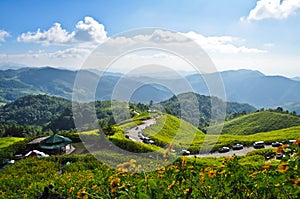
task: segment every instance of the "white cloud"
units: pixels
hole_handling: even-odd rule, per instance
[[[10,36],[10,35],[7,31],[1,30],[0,31],[0,42],[5,42],[5,38]]]
[[[288,17],[291,15],[296,13],[296,12],[300,7],[300,1],[298,0],[258,0],[255,8],[251,10],[247,18],[246,18],[248,21],[255,20],[260,20],[270,18],[279,19],[283,19]],[[242,17],[241,20],[245,20],[245,18],[246,17]]]
[[[107,34],[103,25],[98,22],[91,17],[85,17],[83,21],[79,21],[76,25],[74,31],[70,32],[62,28],[61,24],[56,23],[49,29],[45,31],[42,31],[39,29],[35,32],[22,33],[17,39],[20,42],[27,42],[40,43],[44,45],[63,45],[83,43],[87,42],[91,43],[95,43],[97,44],[102,42],[107,39]]]
[[[35,66],[53,66],[64,67],[73,68],[71,69],[79,68],[87,57],[91,52],[91,49],[77,48],[68,48],[66,49],[60,50],[52,52],[47,52],[42,50],[38,51],[29,51],[28,53],[20,54],[0,54],[0,62],[12,62],[34,67]]]
[[[232,54],[243,53],[266,53],[266,51],[264,50],[259,49],[255,48],[250,48],[243,45],[244,40],[239,38],[228,36],[213,36],[207,37],[197,33],[193,32],[189,32],[184,34],[199,44],[204,50],[215,53],[224,53],[228,54],[228,53]]]

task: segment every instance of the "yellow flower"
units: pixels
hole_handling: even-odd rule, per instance
[[[207,167],[203,170],[206,171],[210,171],[212,169],[209,167]]]
[[[253,172],[252,174],[248,175],[254,179],[259,172],[257,171]]]
[[[286,162],[284,162],[282,163],[278,166],[279,171],[278,169],[278,171],[282,173],[286,172],[289,167],[288,168],[288,163]]]
[[[220,175],[224,174],[226,171],[225,170],[221,170],[223,171],[219,172]]]
[[[183,191],[184,193],[185,194],[186,194],[191,190],[188,188]]]
[[[206,175],[202,172],[200,172],[200,182],[204,182],[205,176]]]
[[[212,170],[208,172],[208,176],[211,178],[214,178],[216,175],[216,170]]]
[[[75,188],[73,187],[72,186],[69,190],[69,192],[73,192]]]
[[[220,168],[220,169],[226,167],[224,165],[221,165],[217,167]]]
[[[281,185],[278,183],[273,186],[278,187]]]
[[[167,190],[169,190],[175,185],[175,181],[173,181],[167,188]]]

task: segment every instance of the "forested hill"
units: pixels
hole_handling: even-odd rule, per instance
[[[185,93],[177,96],[178,97],[174,96],[168,100],[164,101],[160,103],[164,108],[166,112],[172,115],[183,118],[193,118],[197,121],[200,116],[200,122],[199,126],[200,128],[206,126],[212,117],[212,109],[216,114],[214,116],[216,120],[225,113],[230,115],[236,113],[250,113],[256,111],[256,108],[248,104],[242,104],[234,102],[225,102],[218,98],[191,93]],[[190,104],[194,102],[191,100],[195,95],[197,99],[197,105],[199,108],[199,115],[201,116],[197,115],[197,111],[193,110],[192,109],[196,104]],[[185,106],[184,110],[181,109],[180,104]],[[214,107],[211,106],[213,100]],[[188,110],[190,106],[192,110]],[[180,102],[177,100],[180,99]]]
[[[0,120],[0,124],[9,124],[30,125],[43,126],[48,124],[52,119],[60,116],[67,108],[70,109],[71,107],[71,102],[68,100],[63,98],[44,95],[31,95],[22,97],[15,101],[11,103],[9,103],[2,107],[0,107],[0,113],[1,117]]]
[[[0,107],[0,125],[18,125],[27,126],[29,125],[42,127],[44,130],[51,129],[52,131],[61,130],[69,130],[75,127],[73,118],[72,103],[70,100],[58,97],[43,95],[31,95],[22,97],[11,103],[9,103],[4,106]],[[97,118],[108,124],[114,124],[116,118],[117,121],[129,119],[127,113],[124,109],[128,109],[128,104],[124,102],[111,101],[108,100],[104,101],[96,101],[95,104],[89,103],[81,103],[80,105],[82,112],[76,116],[84,121],[90,121],[88,117],[91,117],[93,108],[92,105],[95,105]],[[130,103],[129,112],[131,116],[132,116],[138,112],[146,111],[148,109],[147,105]],[[124,110],[117,113],[119,114],[113,115],[112,105],[116,112],[119,110]]]

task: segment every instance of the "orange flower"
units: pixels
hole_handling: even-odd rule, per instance
[[[294,181],[296,182],[292,185],[295,186],[299,186],[300,178],[298,178]]]
[[[278,166],[279,171],[278,169],[278,171],[282,173],[286,172],[289,167],[288,168],[288,163],[286,162],[284,162],[282,163]]]
[[[182,166],[184,166],[185,165],[187,161],[187,157],[185,155],[182,159]]]
[[[282,148],[284,149],[289,148],[289,145],[285,144],[281,146],[283,147]]]
[[[297,138],[295,142],[294,141],[293,146],[295,146],[299,145],[300,141],[300,138]]]
[[[263,167],[264,169],[268,169],[270,167],[271,163],[269,162],[267,162]]]
[[[277,154],[281,154],[283,150],[283,145],[281,146],[279,146],[274,152]]]
[[[110,183],[111,188],[112,187],[116,187],[120,182],[120,178],[117,178],[113,179]]]
[[[167,148],[164,153],[163,157],[166,158],[171,150],[172,150],[174,144],[172,142]]]
[[[86,189],[84,186],[77,194],[77,196],[81,199],[88,199],[88,192],[87,194]]]

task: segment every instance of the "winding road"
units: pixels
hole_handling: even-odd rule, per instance
[[[234,155],[239,156],[243,156],[247,154],[247,153],[251,151],[256,150],[254,147],[244,147],[243,149],[239,150],[232,150],[232,148],[229,152],[223,153],[216,152],[212,153],[194,154],[188,155],[193,157],[195,156],[200,157],[217,157],[232,156]],[[143,121],[144,123],[128,130],[127,129],[126,134],[129,138],[130,139],[137,142],[143,142],[143,140],[138,137],[139,132],[141,132],[142,133],[144,129],[151,125],[157,124],[156,123],[156,119],[157,121],[158,117],[154,118],[153,118],[146,120]],[[265,148],[272,148],[272,146],[270,145],[265,145]]]
[[[146,120],[143,121],[144,123],[128,130],[126,131],[126,135],[130,137],[128,138],[134,141],[141,142],[143,142],[143,140],[138,137],[138,133],[140,132],[142,133],[144,129],[151,125],[155,124],[157,119],[158,119],[157,117],[155,118],[153,118]]]

